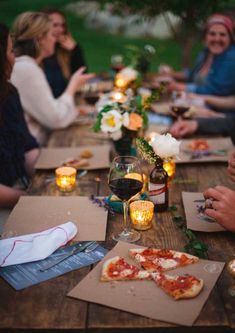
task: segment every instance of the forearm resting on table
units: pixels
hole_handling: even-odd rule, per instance
[[[201,97],[203,98],[205,102],[211,106],[216,107],[222,109],[228,109],[226,110],[233,109],[234,111],[235,107],[235,96],[228,96],[224,97],[208,95],[203,96],[203,95],[199,97]]]
[[[20,190],[6,186],[2,184],[0,184],[0,208],[12,208],[16,204],[19,199],[21,195],[25,195],[27,193],[24,191]]]

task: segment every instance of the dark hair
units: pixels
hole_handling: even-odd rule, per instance
[[[5,25],[0,23],[0,104],[2,104],[8,95],[11,88],[11,86],[8,82],[8,75],[9,65],[7,57],[7,48],[8,44],[9,30]]]
[[[53,7],[46,7],[42,9],[41,12],[45,13],[49,16],[53,14],[58,14],[64,18],[64,28],[67,33],[68,31],[68,26],[66,21],[66,17],[63,11],[57,9]]]

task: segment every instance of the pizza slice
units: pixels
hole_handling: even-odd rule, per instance
[[[197,296],[201,291],[203,287],[203,280],[191,275],[175,275],[173,276],[161,273],[162,272],[154,272],[156,273],[152,273],[152,275],[153,279],[160,288],[166,293],[176,300],[181,299],[193,298]]]
[[[79,159],[78,157],[78,159],[68,158],[70,159],[66,159],[63,163],[63,165],[69,167],[73,167],[77,169],[80,168],[89,166],[89,163],[87,159],[83,158]]]
[[[115,281],[130,280],[151,280],[152,278],[151,274],[147,271],[141,270],[137,267],[126,262],[125,259],[119,256],[116,256],[112,258],[105,261],[103,265],[101,276],[101,281],[112,281],[117,280]]]
[[[199,258],[195,256],[185,253],[172,250],[164,249],[146,248],[142,249],[141,248],[137,249],[129,249],[129,255],[134,261],[138,263],[146,270],[150,272],[162,271],[166,271],[181,267],[198,262]]]

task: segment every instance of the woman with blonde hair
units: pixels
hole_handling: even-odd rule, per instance
[[[43,145],[46,141],[48,130],[68,127],[74,121],[78,114],[78,109],[74,103],[74,96],[78,88],[84,84],[88,80],[93,77],[93,74],[83,74],[85,67],[81,68],[73,74],[63,94],[59,98],[54,98],[44,73],[40,66],[43,60],[54,53],[55,43],[55,39],[52,33],[52,27],[51,22],[47,14],[39,12],[25,12],[17,17],[13,27],[14,37],[14,47],[16,58],[16,62],[12,72],[11,81],[18,89],[28,125],[31,132],[37,139]]]
[[[65,89],[72,74],[79,68],[84,66],[87,67],[86,64],[82,49],[78,43],[74,39],[69,31],[65,16],[63,12],[57,9],[53,8],[48,8],[42,11],[47,13],[52,22],[53,31],[53,35],[56,40],[55,51],[53,55],[43,60],[43,69],[45,73],[50,86],[52,90],[54,96],[57,97],[63,93]]]

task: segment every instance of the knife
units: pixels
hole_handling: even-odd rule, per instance
[[[52,262],[51,262],[47,265],[43,266],[45,267],[40,268],[40,271],[43,272],[55,266],[71,256],[83,251],[88,247],[92,245],[95,242],[91,241],[89,242],[83,243],[79,243],[76,245],[74,247],[70,252],[65,254],[61,256],[57,259]]]

